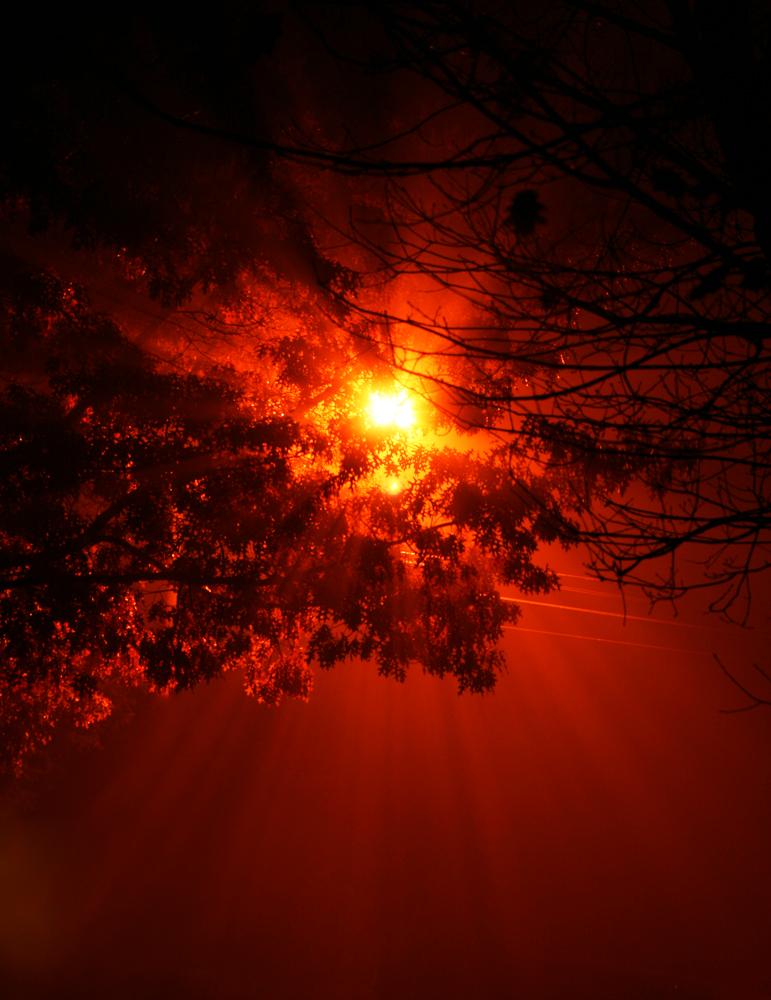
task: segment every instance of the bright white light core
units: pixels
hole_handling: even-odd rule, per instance
[[[402,389],[398,394],[387,395],[379,393],[373,393],[370,399],[370,413],[375,424],[382,425],[392,424],[401,428],[405,428],[415,423],[415,415],[406,389]]]

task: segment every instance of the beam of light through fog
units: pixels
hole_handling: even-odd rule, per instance
[[[568,612],[541,606],[524,609],[523,627],[505,633],[509,668],[493,698],[458,698],[450,685],[413,671],[404,685],[389,683],[358,662],[320,673],[309,705],[288,702],[271,711],[242,697],[237,677],[213,684],[207,690],[140,704],[132,727],[107,735],[103,754],[72,759],[57,791],[17,828],[5,827],[2,861],[17,865],[6,894],[0,955],[22,982],[44,985],[23,997],[50,1000],[69,984],[85,1000],[133,1000],[162,988],[174,1000],[251,1000],[258,997],[369,1000],[649,1000],[758,1000],[767,980],[771,758],[767,723],[761,716],[719,717],[735,694],[711,663],[712,638],[698,633],[701,655],[639,648],[658,635],[657,625],[587,616],[585,634],[574,640],[558,633]],[[604,644],[640,638],[638,648]]]
[[[231,675],[177,696],[138,699],[101,730],[102,748],[64,754],[52,780],[26,812],[0,814],[0,999],[5,1000],[494,1000],[760,1000],[771,995],[771,714],[719,715],[743,703],[742,696],[715,667],[714,652],[731,665],[768,662],[768,641],[761,633],[717,627],[687,605],[680,620],[618,613],[618,592],[581,574],[579,557],[561,554],[555,559],[560,578],[582,582],[544,600],[505,596],[522,607],[522,618],[503,635],[508,667],[492,696],[457,698],[452,678],[436,679],[413,667],[404,685],[379,677],[373,663],[348,662],[317,675],[309,704],[286,701],[273,710],[244,697],[241,677]],[[377,92],[374,78],[355,90],[333,71],[324,74],[309,42],[279,88],[266,69],[266,115],[294,114],[339,125],[372,124],[415,108],[419,117],[432,109],[431,90],[395,76],[391,98]],[[74,254],[62,235],[56,267],[95,289],[95,301],[151,347],[160,327],[184,341],[189,331],[177,314],[110,280],[100,259]],[[362,401],[362,420],[395,435],[419,421],[408,390],[395,387]],[[267,231],[266,257],[299,285],[319,290],[315,256]],[[321,181],[332,230],[344,231],[350,210],[350,178],[329,173]],[[456,148],[474,111],[461,109],[449,134],[427,121],[433,149]],[[442,307],[449,327],[473,322],[460,297]],[[423,303],[435,293],[416,279],[399,290]],[[419,140],[407,133],[397,149],[408,160]],[[403,484],[383,475],[383,488],[397,495]],[[561,212],[558,189],[550,222]],[[682,639],[691,649],[660,645]]]

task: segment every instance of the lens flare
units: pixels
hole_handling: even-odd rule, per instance
[[[389,394],[373,393],[370,399],[370,413],[374,423],[381,426],[392,425],[401,428],[406,428],[414,424],[416,420],[412,404],[408,396],[407,390],[403,389],[397,394]]]

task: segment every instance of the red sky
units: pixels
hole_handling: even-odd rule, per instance
[[[494,697],[457,697],[452,685],[413,674],[402,687],[355,663],[319,677],[311,701],[268,709],[245,698],[235,677],[190,694],[142,702],[131,724],[110,726],[101,751],[73,754],[31,810],[4,818],[0,851],[0,950],[10,997],[319,998],[584,1000],[660,997],[747,1000],[771,989],[768,952],[771,876],[771,745],[768,711],[720,715],[743,702],[709,656],[714,648],[739,660],[764,640],[672,624],[658,624],[528,606],[520,630],[507,634],[510,669]],[[621,602],[589,581],[566,577],[552,603],[615,613]],[[629,613],[645,617],[646,605],[629,603]],[[694,613],[687,623],[715,627]]]

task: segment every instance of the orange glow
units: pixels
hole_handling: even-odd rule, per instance
[[[414,424],[416,420],[412,404],[406,389],[402,389],[398,394],[389,394],[373,393],[370,398],[370,414],[375,424],[382,425],[394,425],[400,428],[406,428]]]

